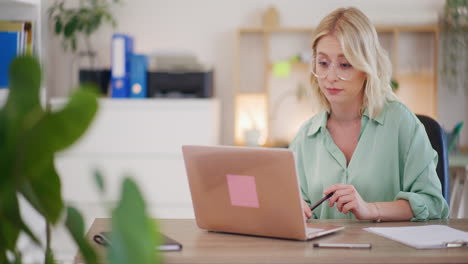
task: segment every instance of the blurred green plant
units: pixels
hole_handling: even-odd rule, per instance
[[[54,165],[54,155],[73,144],[89,127],[98,109],[96,93],[92,87],[83,86],[72,95],[64,108],[59,111],[43,110],[40,100],[41,72],[39,61],[35,57],[26,56],[17,58],[11,63],[9,79],[10,86],[8,97],[4,106],[0,111],[0,170],[3,174],[0,178],[0,263],[22,263],[22,253],[17,247],[19,234],[23,232],[35,243],[44,249],[44,263],[55,263],[51,246],[51,225],[57,224],[63,212],[66,211],[65,225],[79,248],[85,262],[91,264],[98,263],[97,255],[84,237],[84,223],[79,211],[72,207],[65,208],[61,193],[61,182]],[[112,243],[116,246],[109,250],[109,263],[155,263],[154,243],[160,243],[154,232],[156,225],[146,214],[144,201],[135,183],[127,178],[123,183],[122,194],[117,207],[113,213],[112,225],[114,234]],[[46,221],[46,239],[45,243],[33,233],[20,214],[19,196],[23,197]],[[99,186],[103,186],[102,179]]]
[[[66,8],[65,5],[66,0],[58,0],[53,3],[48,10],[49,19],[53,22],[54,29],[54,33],[62,38],[62,45],[65,51],[70,47],[73,52],[77,51],[78,38],[81,34],[84,38],[87,52],[91,52],[93,51],[90,40],[90,36],[103,24],[107,23],[114,27],[116,26],[116,21],[111,12],[112,3],[118,3],[122,0],[79,0],[79,5],[74,8]]]
[[[161,263],[160,255],[155,249],[161,242],[161,238],[156,231],[158,229],[157,222],[149,217],[146,212],[146,205],[139,189],[135,182],[128,177],[123,180],[122,186],[120,202],[112,212],[112,218],[110,242],[111,246],[107,253],[108,263],[115,264],[119,264],[142,263],[146,264]],[[96,172],[96,181],[100,186],[104,186],[104,182],[102,176]],[[101,192],[104,192],[102,187]]]
[[[395,80],[397,79],[391,79],[390,84],[391,87],[394,92],[396,92],[398,90],[399,86],[399,83]]]
[[[441,43],[440,47],[440,65],[439,67],[441,84],[453,91],[460,89],[465,89],[465,94],[468,95],[468,9],[468,0],[446,0],[444,10],[440,18],[440,39]]]
[[[93,119],[97,109],[97,101],[95,93],[88,88],[80,89],[72,95],[69,102],[61,111],[53,112],[43,109],[40,101],[41,71],[39,63],[35,57],[26,56],[17,58],[10,65],[9,80],[10,85],[8,97],[4,106],[0,111],[0,170],[3,174],[0,178],[0,263],[8,263],[7,254],[13,255],[15,260],[21,257],[16,248],[19,232],[24,232],[38,244],[42,244],[21,217],[18,196],[22,195],[36,211],[43,216],[47,223],[57,224],[64,206],[61,194],[61,183],[54,166],[54,154],[65,149],[77,140],[86,130]],[[50,231],[48,228],[45,263],[52,263],[52,253],[50,249]]]

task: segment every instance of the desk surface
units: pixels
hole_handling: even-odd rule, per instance
[[[165,263],[337,263],[341,264],[346,263],[468,263],[468,248],[434,249],[415,249],[363,230],[364,227],[408,226],[438,224],[444,224],[461,230],[468,231],[468,219],[433,220],[426,222],[413,223],[409,222],[377,223],[352,220],[316,220],[320,222],[346,226],[345,230],[306,242],[211,232],[199,229],[193,219],[161,219],[159,223],[164,233],[183,244],[183,250],[178,252],[164,252]],[[372,243],[372,249],[337,249],[313,248],[314,242],[347,243]],[[87,234],[87,239],[92,242],[91,237],[98,232],[109,230],[109,220],[100,218],[95,220]],[[103,247],[92,243],[101,256],[104,252]],[[76,262],[81,264],[81,259],[77,257]]]

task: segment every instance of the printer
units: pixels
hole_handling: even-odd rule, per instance
[[[182,98],[207,98],[213,96],[213,71],[199,72],[180,72],[174,71],[170,72],[164,71],[148,71],[147,76],[147,86],[148,97],[159,97]]]
[[[147,74],[147,97],[193,98],[207,98],[213,96],[213,70],[209,70],[198,62],[196,56],[190,53],[178,51],[176,52],[159,51],[150,55],[150,61]]]

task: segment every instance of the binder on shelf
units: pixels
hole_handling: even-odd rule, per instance
[[[8,84],[9,68],[11,63],[16,56],[20,53],[21,41],[20,32],[0,32],[0,42],[2,46],[0,54],[0,88],[8,88]]]
[[[125,98],[129,97],[130,93],[130,62],[131,56],[133,52],[133,39],[131,36],[124,34],[114,34],[112,38],[112,59],[111,82],[111,98]]]
[[[130,81],[131,93],[130,97],[135,98],[143,98],[147,97],[147,76],[148,60],[147,56],[139,54],[134,54],[131,56],[130,71]]]
[[[34,30],[33,23],[28,21],[27,20],[24,24],[23,31],[24,29],[24,50],[25,54],[32,55],[33,53],[34,44],[33,39],[33,34]]]
[[[22,54],[26,52],[29,54],[32,54],[33,34],[33,23],[30,21],[16,21],[0,20],[0,32],[18,32],[20,37],[19,42],[19,54]]]

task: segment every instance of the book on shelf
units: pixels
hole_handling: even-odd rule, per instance
[[[20,44],[20,32],[16,32],[0,31],[0,43],[2,43],[2,46],[0,54],[0,88],[8,88],[9,70],[11,63],[18,54],[19,56]]]
[[[15,57],[24,54],[32,54],[33,50],[33,23],[30,21],[10,21],[0,20],[0,42],[2,47],[0,51],[0,88],[8,88],[8,81],[9,67],[11,63]]]

